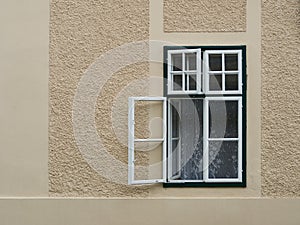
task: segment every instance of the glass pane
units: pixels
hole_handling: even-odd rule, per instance
[[[196,90],[197,89],[196,80],[196,74],[192,74],[194,75],[189,75],[189,90]]]
[[[172,70],[175,71],[182,71],[182,54],[173,54],[171,55],[172,61]]]
[[[202,180],[203,176],[203,168],[202,164],[203,152],[203,113],[202,115],[203,107],[203,99],[171,99],[171,104],[174,106],[172,112],[176,107],[177,114],[173,113],[171,114],[179,117],[179,141],[176,137],[171,139],[172,151],[172,175],[178,175],[175,179],[188,180]],[[172,118],[171,122],[176,124],[171,124],[171,129],[176,128],[178,121]],[[175,105],[179,102],[178,106],[180,106],[180,109]],[[175,137],[176,135],[177,131],[173,133]],[[174,171],[176,169],[181,171]]]
[[[134,121],[135,119],[134,128],[134,138],[137,139],[161,138],[163,137],[163,106],[162,101],[156,101],[138,100],[140,101],[135,101],[134,110]]]
[[[176,99],[171,99],[170,103],[171,107],[171,116],[170,120],[171,122],[170,127],[172,136],[171,137],[171,143],[169,143],[172,151],[171,157],[172,169],[171,175],[174,176],[179,176],[180,170],[180,163],[179,159],[180,155],[179,136],[179,126],[180,120],[179,122],[180,116],[179,118],[180,106],[180,100]]]
[[[181,104],[180,136],[181,144],[181,179],[188,180],[202,180],[203,176],[203,160],[202,162],[203,154],[203,113],[202,115],[203,107],[203,99],[182,99]]]
[[[171,125],[172,133],[172,138],[178,138],[179,136],[179,113],[178,115],[179,107],[179,102],[177,101],[172,101],[171,105],[172,104],[171,108],[172,108],[171,115],[172,119],[171,117],[172,124]]]
[[[222,71],[222,54],[209,54],[209,70],[212,71]]]
[[[178,143],[179,143],[179,140],[172,140],[172,176],[175,176],[179,174],[180,172],[180,164],[179,159],[180,161],[179,157],[180,151]]]
[[[231,74],[229,75],[225,75],[225,90],[238,90],[238,75],[236,74],[231,75]]]
[[[187,53],[186,55],[185,53],[186,59],[186,70],[195,70],[197,69],[196,64],[196,55],[198,54],[194,53]]]
[[[209,178],[238,178],[238,141],[210,141],[209,144]]]
[[[222,89],[222,74],[215,74],[213,75],[209,75],[209,90],[212,91],[221,91]]]
[[[238,101],[210,101],[209,104],[209,137],[212,138],[238,138]]]
[[[225,70],[227,71],[234,70],[238,70],[238,54],[225,54]]]
[[[173,75],[173,90],[182,90],[182,75]]]
[[[149,112],[151,105],[150,106],[149,102],[143,101],[135,101],[134,110],[134,118],[135,122],[134,127],[134,138],[139,139],[145,139],[150,138],[150,130],[146,128],[150,127],[149,126]]]
[[[135,142],[134,147],[135,152],[134,153],[134,179],[137,180],[161,179],[162,179],[163,176],[162,171],[163,152],[162,150],[163,146],[161,142]]]

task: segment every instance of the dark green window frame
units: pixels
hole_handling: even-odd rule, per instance
[[[168,94],[168,88],[167,84],[168,78],[168,64],[167,60],[168,56],[168,50],[192,49],[196,49],[201,48],[202,53],[208,50],[242,50],[242,94],[226,95],[227,96],[238,96],[242,97],[242,106],[243,104],[242,113],[242,182],[222,182],[218,183],[212,182],[196,182],[174,183],[167,182],[162,184],[164,188],[172,187],[246,187],[246,147],[247,139],[246,141],[247,135],[246,131],[247,129],[247,120],[246,122],[247,114],[247,104],[246,95],[247,90],[246,59],[246,45],[241,45],[239,46],[164,46],[164,95],[167,99],[174,98],[181,98],[181,96],[176,95],[172,94]],[[203,98],[208,95],[202,94],[191,94],[193,95],[186,95],[191,98]]]

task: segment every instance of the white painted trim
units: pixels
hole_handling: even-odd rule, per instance
[[[205,51],[204,52],[204,67],[205,65],[203,78],[205,83],[204,85],[204,89],[206,94],[225,94],[223,95],[230,94],[242,94],[242,70],[243,72],[242,63],[242,50],[207,50]],[[238,56],[238,70],[236,71],[226,71],[225,68],[225,54],[237,54]],[[222,71],[210,71],[209,68],[209,55],[212,54],[221,54],[222,56]],[[210,91],[209,88],[209,79],[210,74],[222,74],[222,91],[214,91],[216,90]],[[225,90],[225,78],[226,74],[237,74],[238,78],[238,90]]]
[[[241,180],[237,178],[238,179],[233,178],[235,179],[229,178],[208,178],[205,182],[213,183],[217,183],[232,182],[241,182]]]
[[[168,100],[168,144],[169,142],[168,146],[168,150],[167,148],[168,154],[168,179],[171,179],[172,173],[172,149],[171,149],[172,144],[172,140],[171,125],[171,121],[170,123],[171,117],[171,107],[170,100]]]
[[[208,141],[237,141],[240,139],[238,138],[208,138]]]
[[[134,180],[134,100],[133,98],[129,98],[128,101],[128,184],[132,184]]]
[[[209,126],[209,122],[208,118],[209,116],[208,99],[206,98],[204,98],[203,105],[203,180],[206,181],[208,180],[208,171],[209,163],[208,146],[208,140]]]
[[[174,178],[169,182],[167,183],[204,183],[204,180],[173,180],[176,178]]]
[[[197,67],[196,82],[196,89],[198,93],[199,94],[204,93],[200,90],[202,89],[202,85],[201,70],[201,64],[202,66],[201,57],[201,49],[199,49],[197,50],[196,61]]]
[[[154,139],[134,139],[134,142],[162,142],[165,140],[162,138],[158,138]]]
[[[221,97],[217,96],[219,97],[206,97],[204,101],[204,128],[203,147],[204,145],[203,154],[203,161],[204,169],[208,169],[204,171],[204,175],[203,175],[205,182],[242,182],[242,134],[242,97],[237,96],[229,97]],[[238,178],[221,178],[223,179],[217,178],[209,178],[209,141],[238,141]],[[238,138],[209,138],[209,101],[238,101]]]
[[[247,119],[246,118],[242,118],[243,114],[242,111],[243,113],[242,97],[239,98],[238,119],[238,136],[239,140],[238,145],[238,158],[239,156],[238,163],[238,178],[241,183],[242,181],[242,175],[243,171],[242,164],[243,152],[242,148],[243,144],[243,128],[242,130],[243,123],[243,119]]]
[[[166,182],[166,174],[167,176],[166,167],[166,118],[166,98],[164,97],[129,97],[128,102],[128,184],[149,184]],[[135,122],[134,117],[135,101],[162,101],[163,105],[163,119],[162,117],[163,123],[163,137],[161,138],[137,139],[134,138],[134,128]],[[162,153],[163,157],[162,168],[163,179],[139,180],[135,180],[134,177],[134,168],[135,170],[134,161],[134,143],[137,142],[162,142],[163,146]]]
[[[150,180],[135,180],[130,183],[130,184],[134,185],[138,185],[141,184],[139,185],[148,184],[161,183],[165,182],[164,179],[154,179]]]
[[[172,138],[172,125],[171,121],[172,117],[172,113],[171,100],[174,98],[172,98],[168,100],[168,144],[169,142],[168,149],[168,180],[172,180],[179,178],[181,175],[181,146],[180,131],[179,129],[178,135],[180,136],[176,138]],[[172,176],[173,172],[173,166],[172,168],[173,163],[172,158],[173,160],[172,147],[172,141],[174,140],[178,140],[178,147],[177,160],[178,166],[177,164],[178,170],[178,175]],[[181,103],[179,100],[178,105],[178,111],[179,109],[178,115],[180,115],[181,107]],[[180,129],[180,125],[179,128]]]
[[[185,94],[185,95],[192,94],[202,94],[201,90],[202,86],[201,77],[201,49],[199,48],[197,49],[186,49],[172,50],[168,50],[168,71],[167,78],[168,76],[167,86],[168,94],[180,95]],[[196,53],[196,62],[197,70],[186,70],[185,61],[185,54],[188,53]],[[182,71],[172,71],[172,54],[182,54]],[[190,74],[191,73],[195,73],[196,77],[196,90],[192,90],[191,92],[188,87],[187,85],[187,90],[185,90],[185,85],[188,81],[184,78],[186,78],[186,74]],[[182,74],[182,91],[178,90],[174,91],[173,88],[173,74]]]

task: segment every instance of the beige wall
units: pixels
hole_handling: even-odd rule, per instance
[[[1,29],[0,41],[0,120],[0,196],[48,196],[48,171],[47,167],[48,155],[48,134],[47,130],[48,124],[48,75],[49,71],[48,56],[48,46],[49,40],[48,36],[49,12],[47,1],[31,0],[26,1],[11,0],[11,1],[0,1],[0,31]]]
[[[165,33],[163,27],[163,0],[149,2],[145,1],[137,1],[124,3],[107,1],[102,1],[98,3],[73,1],[52,1],[51,6],[50,29],[50,87],[49,166],[50,196],[98,196],[115,197],[119,196],[144,197],[150,196],[157,197],[197,197],[260,196],[261,192],[260,187],[260,124],[260,47],[256,45],[260,42],[260,1],[252,1],[248,4],[247,15],[256,15],[254,19],[247,20],[248,32],[222,33]],[[147,66],[134,64],[121,69],[108,80],[99,92],[95,110],[95,128],[98,134],[94,139],[101,139],[103,145],[92,144],[95,148],[83,153],[74,134],[74,124],[72,124],[72,110],[74,97],[80,85],[79,80],[83,79],[85,70],[92,75],[98,76],[105,81],[108,75],[102,75],[98,65],[93,69],[88,68],[102,54],[123,44],[146,39],[164,41],[172,44],[191,45],[239,45],[244,44],[248,45],[247,58],[248,74],[252,74],[248,79],[248,108],[252,109],[248,116],[248,151],[248,183],[247,188],[220,188],[216,189],[202,188],[194,188],[183,189],[179,188],[163,189],[161,185],[157,185],[141,187],[132,187],[115,182],[110,182],[108,178],[103,175],[105,168],[111,168],[110,174],[115,177],[119,171],[123,179],[127,178],[127,132],[127,102],[127,96],[143,94],[137,91],[145,84],[138,83],[142,78],[151,75],[162,77],[162,45],[150,45],[150,57],[155,59],[156,63],[150,65],[149,72]],[[104,149],[118,161],[120,165],[115,171],[115,164],[99,152]],[[117,108],[119,115],[115,113],[114,106],[123,99],[123,109]],[[162,85],[154,84],[156,90],[155,95],[162,95]],[[92,136],[87,128],[84,135],[87,139]],[[120,58],[114,58],[113,63],[117,63]],[[84,94],[90,94],[91,86]],[[90,4],[96,4],[91,9]],[[80,119],[76,124],[81,123]],[[112,5],[117,7],[108,7]]]
[[[262,150],[260,147],[260,44],[260,1],[248,1],[247,10],[247,32],[235,33],[194,33],[188,34],[163,32],[163,1],[152,1],[149,7],[149,34],[146,25],[142,33],[124,35],[120,32],[121,39],[106,32],[107,37],[115,40],[112,45],[106,46],[105,41],[97,36],[101,29],[94,31],[87,44],[85,38],[77,36],[77,31],[86,27],[70,26],[68,17],[64,17],[65,26],[61,26],[62,21],[55,23],[51,22],[50,65],[50,118],[60,118],[56,121],[50,120],[49,130],[50,140],[50,160],[56,159],[59,163],[49,161],[50,195],[73,196],[101,196],[105,197],[130,195],[137,192],[140,197],[152,196],[157,199],[101,199],[97,198],[59,199],[48,196],[48,93],[49,63],[48,59],[49,31],[49,2],[45,0],[29,0],[24,3],[14,0],[0,2],[0,86],[0,121],[0,212],[1,224],[73,224],[174,224],[193,223],[199,220],[206,224],[284,224],[295,225],[299,223],[300,199],[266,199],[259,197],[261,191],[264,196],[280,197],[284,196],[299,197],[299,157],[299,100],[298,82],[299,34],[299,1],[263,1],[262,10],[262,115]],[[120,187],[102,179],[83,159],[79,152],[75,149],[70,128],[70,103],[76,83],[86,67],[102,52],[132,39],[139,41],[139,37],[165,40],[180,44],[211,44],[215,43],[228,44],[245,43],[248,47],[248,76],[249,92],[248,106],[252,111],[248,118],[251,122],[248,127],[251,143],[248,143],[248,158],[251,170],[249,171],[250,188],[243,191],[235,189],[238,194],[231,193],[235,190],[175,189],[166,191],[160,187],[117,191]],[[67,2],[58,4],[56,0],[51,7],[57,10],[51,17],[66,15],[64,7],[79,11],[73,16],[94,9],[83,3]],[[126,74],[133,79],[137,76],[135,70],[148,70],[148,65],[139,64],[123,69],[118,74]],[[149,72],[157,74],[161,71],[160,67],[150,65]],[[262,190],[260,190],[260,152],[262,156]],[[147,4],[142,12],[146,15],[148,11]],[[161,55],[150,48],[152,54]],[[100,119],[96,126],[102,128]],[[100,97],[97,108],[102,106]],[[81,168],[88,177],[82,176]],[[257,196],[258,198],[246,198],[246,196]],[[257,17],[252,17],[254,12],[258,12]],[[86,24],[94,22],[87,19]],[[281,87],[285,87],[284,91],[279,91]],[[107,20],[104,14],[102,20]],[[88,25],[85,31],[90,31]],[[162,90],[156,88],[156,93]],[[105,107],[104,113],[109,113]],[[121,160],[127,159],[122,155]],[[68,155],[73,159],[67,160]],[[141,1],[134,1],[139,5]],[[65,45],[73,47],[68,49]]]
[[[299,74],[300,68],[299,60],[300,50],[300,0],[294,0],[270,1],[264,0],[262,3],[262,102],[262,191],[263,196],[285,197],[291,197],[300,196],[300,168],[299,166],[300,158],[300,88],[299,90],[300,78]]]
[[[162,40],[170,43],[174,45],[191,45],[195,46],[200,45],[247,45],[247,106],[248,110],[247,121],[247,188],[168,188],[162,189],[161,185],[154,185],[150,190],[150,196],[153,197],[233,197],[256,197],[261,196],[261,183],[260,158],[261,154],[260,139],[260,90],[261,68],[261,63],[260,59],[261,51],[259,43],[261,42],[260,21],[260,0],[253,0],[248,2],[247,13],[247,32],[216,32],[212,33],[208,32],[164,32],[163,0],[151,1],[150,8],[150,40]],[[163,50],[155,45],[150,47],[151,57],[157,59],[162,62]],[[162,65],[150,64],[150,74],[157,74],[159,77],[163,72]],[[177,24],[186,23],[182,20],[177,22]]]
[[[118,197],[125,196],[146,197],[149,187],[134,187],[110,181],[108,177],[102,176],[97,169],[112,168],[109,159],[104,160],[105,156],[99,151],[105,149],[122,165],[127,165],[127,146],[119,141],[115,135],[113,127],[112,108],[119,92],[132,82],[148,75],[148,64],[142,63],[127,66],[114,73],[109,77],[105,74],[109,68],[103,69],[108,65],[103,65],[96,71],[90,72],[101,80],[108,79],[97,95],[98,99],[94,102],[95,108],[93,115],[96,122],[92,124],[99,135],[96,138],[102,141],[103,145],[94,149],[85,154],[78,147],[78,140],[75,140],[72,113],[75,95],[78,91],[79,82],[91,64],[95,63],[100,56],[110,50],[127,43],[149,39],[149,0],[143,0],[123,1],[119,0],[83,1],[74,0],[60,1],[51,1],[50,10],[50,93],[49,112],[50,110],[49,137],[49,195],[54,196],[95,196]],[[124,127],[123,132],[127,130],[127,114],[125,114],[117,125]],[[109,63],[117,64],[123,59],[117,53]],[[120,166],[115,173],[121,171],[124,177],[127,177],[127,167]],[[90,97],[91,87],[77,95]],[[126,104],[123,108],[127,113],[127,96],[131,94],[130,92],[119,97],[126,100]],[[137,88],[142,93],[146,94],[147,86],[143,85]],[[88,129],[83,130],[87,139],[91,136]],[[82,114],[88,109],[84,108],[78,113]],[[109,173],[114,174],[114,170],[110,169]],[[78,124],[83,122],[79,120],[74,122]],[[127,138],[127,131],[122,136]],[[102,158],[103,163],[99,163]]]
[[[181,222],[180,209],[185,206],[197,212],[190,211],[186,218],[194,221],[193,214],[198,216],[198,209],[202,207],[204,213],[201,217],[208,223],[223,221],[240,224],[242,220],[247,224],[297,224],[299,207],[299,200],[264,200],[241,198],[248,197],[272,196],[277,197],[299,197],[299,136],[298,109],[299,105],[298,78],[299,38],[298,31],[299,1],[262,1],[262,35],[260,29],[260,1],[248,1],[247,10],[247,32],[227,33],[163,33],[163,1],[151,1],[149,7],[146,1],[135,1],[135,7],[120,4],[124,10],[113,11],[103,0],[93,8],[87,6],[93,2],[51,2],[50,42],[50,65],[48,64],[49,6],[48,1],[36,1],[32,0],[22,4],[16,1],[1,3],[1,19],[0,66],[1,88],[0,165],[0,208],[2,221],[11,224],[30,224],[48,222],[52,224],[61,223],[62,217],[55,217],[59,211],[66,221],[73,224],[81,222],[88,217],[91,224],[102,219],[113,224],[128,219],[128,223],[139,223],[149,212],[162,212],[163,216],[152,217],[161,223],[170,218],[177,222]],[[131,188],[124,185],[116,185],[98,175],[96,171],[90,167],[76,148],[71,128],[71,106],[77,82],[90,64],[105,51],[127,42],[142,40],[147,38],[167,41],[177,44],[246,44],[248,48],[248,108],[252,109],[248,117],[248,178],[249,184],[246,189],[164,189],[160,186],[140,188]],[[121,88],[141,76],[135,71],[143,71],[142,76],[161,73],[161,66],[138,63],[129,67],[121,69],[111,79],[106,87],[112,96],[117,96],[115,83],[121,82]],[[110,121],[102,120],[101,116],[110,114],[110,100],[101,94],[97,101],[97,110],[96,126],[100,136],[109,133],[106,144],[113,150],[116,140],[108,142],[113,135],[109,127]],[[140,197],[194,198],[194,200],[106,200],[95,199],[69,200],[47,199],[49,195],[67,196]],[[109,29],[117,26],[114,21],[107,21],[113,15],[119,19],[133,13],[141,12],[146,17],[135,19],[136,23],[130,25],[128,30]],[[49,179],[50,185],[48,178],[48,87],[49,65],[50,71]],[[122,161],[126,161],[126,146],[121,145],[118,154],[111,152]],[[262,36],[262,74],[260,72],[260,41]],[[67,7],[74,12],[74,17],[69,18],[64,11]],[[262,150],[260,146],[260,115],[262,115]],[[161,53],[151,45],[151,53],[161,58]],[[260,182],[260,157],[262,153],[262,190]],[[211,209],[222,213],[220,217],[210,216]],[[262,111],[260,111],[260,88],[262,84]],[[121,74],[127,77],[124,82],[116,77]],[[236,211],[239,216],[233,221],[232,216]],[[99,16],[102,9],[107,10],[105,15]],[[31,196],[39,197],[44,199],[26,199]],[[237,197],[231,200],[226,200],[222,197]],[[86,214],[74,213],[85,210]],[[104,108],[102,101],[108,101]],[[281,49],[274,48],[272,42]],[[112,212],[120,212],[117,217]],[[141,32],[132,32],[138,28]],[[260,86],[260,74],[263,80]],[[17,196],[25,196],[19,200]],[[82,14],[86,16],[77,19]],[[282,93],[280,87],[285,87]],[[101,135],[101,129],[106,130]]]
[[[204,0],[200,1],[196,0],[164,0],[164,31],[167,32],[246,32],[246,10],[247,0]]]
[[[42,199],[38,200],[30,199],[24,200],[0,200],[0,206],[7,206],[0,211],[1,222],[4,224],[15,225],[25,225],[40,224],[47,225],[60,224],[73,225],[116,224],[133,225],[172,224],[176,225],[201,223],[209,225],[221,224],[236,225],[255,225],[259,224],[268,225],[298,225],[300,218],[299,212],[300,208],[299,201],[294,200],[246,199],[242,200],[238,199],[203,199],[185,200],[181,199],[163,200],[122,200],[76,199],[78,200],[70,199]]]

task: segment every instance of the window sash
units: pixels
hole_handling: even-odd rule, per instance
[[[242,94],[242,50],[205,50],[203,54],[203,65],[204,77],[203,75],[204,83],[204,92],[207,94]],[[221,54],[222,56],[222,69],[219,71],[210,71],[209,68],[209,55],[213,55],[216,54]],[[227,54],[237,54],[238,58],[238,70],[230,70],[226,71],[225,68],[225,55]],[[238,90],[225,90],[225,79],[226,75],[235,75],[233,74],[237,74],[238,78]],[[210,90],[209,83],[210,78],[211,74],[221,74],[222,76],[222,85],[221,90]]]
[[[203,64],[201,61],[201,49],[199,48],[197,49],[191,49],[169,50],[168,53],[168,94],[180,95],[181,94],[225,94],[223,95],[232,94],[242,94],[242,50],[207,50],[203,51]],[[209,55],[214,55],[219,53],[222,57],[222,69],[219,71],[209,71]],[[237,54],[237,61],[238,70],[226,70],[225,65],[225,54]],[[209,80],[213,74],[220,74],[222,77],[222,81],[221,90],[210,90]],[[196,58],[197,70],[186,70],[185,55],[189,53],[196,53]],[[172,71],[172,54],[182,54],[182,70],[176,71]],[[185,89],[187,81],[186,76],[191,73],[196,73],[196,82],[197,86],[196,90],[189,90]],[[237,90],[226,90],[226,77],[232,75],[236,75],[238,80],[237,83]],[[175,75],[182,75],[182,79],[181,90],[174,90],[173,87],[174,82],[172,77]],[[203,67],[203,75],[202,73],[202,69]]]
[[[166,135],[167,132],[166,127],[166,97],[131,97],[129,100],[129,105],[128,130],[129,134],[128,143],[128,184],[150,184],[167,182],[167,166],[168,168],[168,183],[200,182],[242,182],[242,118],[242,97],[209,97],[203,98],[203,180],[174,180],[179,177],[172,177],[172,157],[172,148],[170,144],[167,151],[166,143],[167,140]],[[135,101],[163,101],[163,138],[147,139],[134,139],[134,106]],[[137,180],[134,179],[134,142],[158,142],[160,141],[163,143],[163,172],[162,170],[163,178],[161,179]],[[209,178],[209,141],[238,141],[238,178]],[[222,137],[218,138],[209,138],[209,101],[238,101],[238,136],[235,138],[226,138]],[[171,110],[170,103],[168,103],[168,119],[169,117],[168,128],[169,132],[168,137],[169,144],[173,141],[171,134],[172,130],[171,123]],[[179,172],[180,168],[181,156],[178,154]],[[166,155],[168,150],[168,166]]]
[[[204,100],[204,113],[203,111],[204,118],[203,135],[204,133],[203,144],[204,148],[203,153],[203,169],[204,173],[203,175],[205,182],[242,182],[242,134],[242,101],[242,97],[206,97]],[[209,141],[237,141],[238,143],[238,177],[236,178],[209,178]],[[212,101],[237,101],[238,103],[238,137],[236,138],[209,138],[209,102]]]
[[[130,97],[128,100],[128,184],[146,184],[161,183],[166,182],[167,171],[166,170],[166,97]],[[135,120],[134,116],[135,108],[135,101],[161,101],[163,105],[163,128],[162,137],[160,138],[137,139],[135,139],[135,133],[134,135],[135,127]],[[135,157],[134,150],[135,152],[134,144],[137,142],[162,142],[162,160],[163,158],[162,167],[162,179],[137,180],[134,178],[135,172],[135,164],[134,166]]]
[[[171,112],[171,107],[170,100],[168,100],[168,161],[168,183],[183,183],[190,182],[188,183],[199,182],[217,183],[228,182],[242,182],[242,121],[242,97],[204,97],[203,100],[203,180],[188,180],[190,179],[175,180],[179,177],[172,177],[173,172],[172,167],[172,140],[171,133],[172,135]],[[209,178],[209,141],[238,141],[238,178]],[[234,138],[227,138],[223,137],[217,138],[209,138],[209,101],[238,101],[238,136]],[[179,150],[178,160],[182,160],[180,156],[181,152]],[[176,99],[180,100],[185,98],[170,98],[172,99]]]
[[[168,94],[202,94],[203,92],[201,91],[202,87],[201,68],[201,49],[200,48],[196,49],[190,49],[170,50],[168,52],[168,81]],[[196,70],[186,70],[186,59],[185,54],[189,54],[187,53],[196,53]],[[174,55],[175,54],[182,54],[182,70],[180,71],[172,71],[172,55]],[[196,76],[196,90],[185,90],[187,80],[186,79],[186,75],[190,74],[195,72]],[[173,75],[177,75],[175,74],[181,74],[182,76],[182,89],[180,90],[173,90],[173,86],[174,82],[173,79]]]

